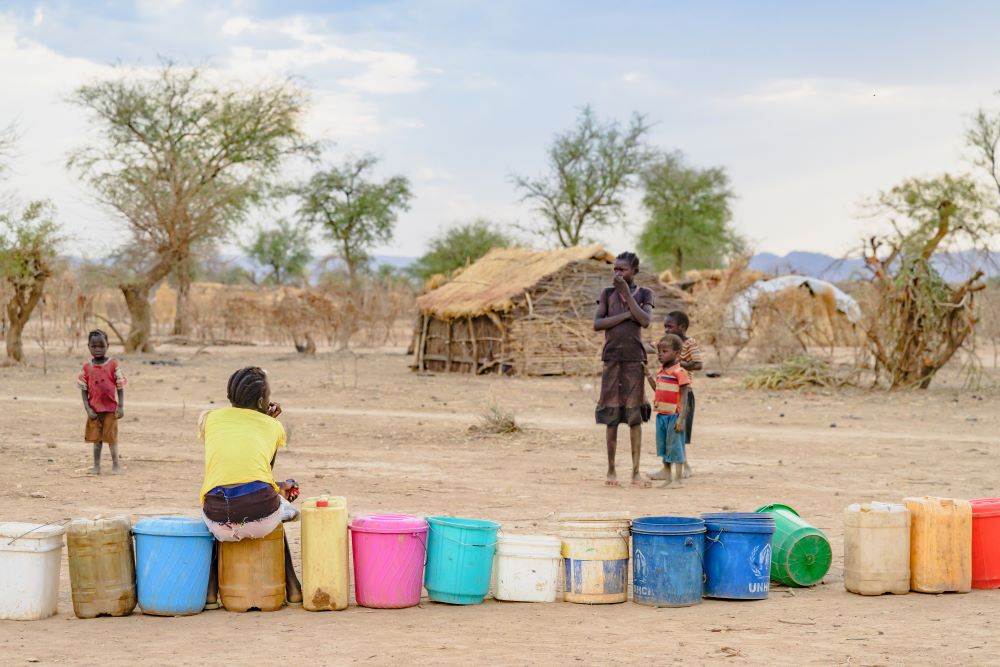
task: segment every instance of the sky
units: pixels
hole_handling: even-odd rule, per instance
[[[859,203],[906,178],[972,170],[963,138],[972,112],[1000,106],[1000,66],[995,53],[1000,2],[888,2],[684,2],[560,0],[487,2],[434,0],[362,1],[171,0],[30,2],[0,0],[0,126],[16,121],[21,135],[12,172],[1,186],[23,197],[53,199],[74,255],[101,256],[124,241],[123,224],[93,202],[92,195],[65,166],[67,154],[91,134],[84,111],[66,102],[75,87],[114,75],[116,67],[154,68],[161,59],[207,67],[226,80],[256,82],[292,76],[310,92],[304,127],[311,137],[324,140],[327,164],[369,152],[379,157],[379,177],[402,173],[412,181],[412,208],[399,216],[394,242],[375,250],[382,255],[418,256],[431,238],[449,226],[482,217],[507,226],[529,226],[539,218],[510,183],[512,174],[541,175],[553,136],[572,127],[582,107],[589,103],[600,118],[625,121],[636,111],[655,123],[648,140],[658,149],[683,151],[692,165],[725,167],[735,190],[734,224],[757,251],[783,254],[797,249],[841,256],[856,248],[870,221],[861,215]],[[634,194],[623,225],[591,235],[615,252],[631,248],[644,222]],[[261,213],[253,223],[269,223]]]

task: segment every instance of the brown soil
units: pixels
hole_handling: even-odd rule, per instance
[[[735,662],[747,664],[981,664],[995,661],[993,620],[1000,592],[865,598],[843,591],[841,510],[851,502],[928,494],[970,498],[996,495],[997,395],[958,393],[944,381],[922,393],[771,393],[741,391],[734,379],[697,378],[698,420],[690,457],[696,474],[680,489],[605,488],[603,432],[592,424],[596,379],[529,379],[412,374],[401,351],[367,351],[355,357],[329,354],[310,359],[266,348],[180,348],[123,360],[130,382],[120,435],[125,475],[87,477],[91,449],[82,441],[84,414],[73,378],[83,355],[50,359],[47,376],[37,367],[0,369],[0,452],[4,468],[0,519],[39,522],[101,514],[196,516],[203,461],[194,426],[200,410],[225,404],[225,380],[233,369],[252,362],[268,367],[290,436],[290,448],[278,456],[277,476],[298,478],[304,495],[345,494],[352,514],[384,511],[497,519],[507,532],[555,532],[558,512],[627,509],[637,516],[754,508],[769,502],[790,503],[831,538],[836,559],[824,583],[812,589],[773,588],[769,600],[754,602],[709,601],[685,609],[653,609],[631,603],[610,606],[534,605],[488,601],[476,607],[453,607],[424,601],[417,609],[308,613],[300,608],[238,615],[221,610],[173,619],[136,615],[117,619],[77,620],[73,615],[64,553],[59,614],[48,620],[26,623],[0,622],[0,660],[5,664],[258,664],[274,661],[305,665],[355,662],[546,664],[581,662]],[[513,435],[484,437],[468,431],[489,400],[515,412],[528,429]],[[644,471],[655,471],[653,430],[644,431]],[[619,476],[627,479],[627,447],[619,446]],[[152,359],[178,359],[178,367],[143,364]],[[299,525],[288,526],[297,561]]]

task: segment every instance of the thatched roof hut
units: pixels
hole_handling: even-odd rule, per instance
[[[413,368],[418,370],[535,375],[581,375],[599,372],[603,333],[593,331],[593,315],[600,290],[610,285],[613,256],[597,244],[550,251],[538,251],[520,248],[494,249],[445,284],[417,298],[419,317],[415,328]],[[684,309],[690,296],[658,282],[654,274],[640,273],[636,283],[654,290],[656,301],[654,319],[657,324],[668,310]],[[659,325],[646,330],[650,342],[661,333]]]

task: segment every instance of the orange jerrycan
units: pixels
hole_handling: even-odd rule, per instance
[[[970,503],[964,500],[926,496],[904,498],[904,503],[911,513],[910,567],[911,573],[911,589],[918,592],[932,593],[951,592],[967,592],[971,591],[972,512]]]
[[[122,515],[96,519],[74,519],[67,528],[67,547],[74,614],[82,619],[104,616],[125,616],[131,614],[137,604],[134,554],[130,519]]]
[[[277,528],[264,538],[219,543],[218,579],[219,593],[222,604],[228,611],[243,612],[253,609],[264,611],[276,611],[282,607],[285,597],[284,528],[280,523]]]

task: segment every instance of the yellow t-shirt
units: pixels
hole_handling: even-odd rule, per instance
[[[274,418],[251,409],[228,407],[204,413],[199,422],[200,435],[205,445],[205,476],[201,491],[201,503],[209,491],[218,486],[240,484],[256,481],[271,483],[277,491],[270,463],[277,450],[286,445],[286,435],[282,424]]]

